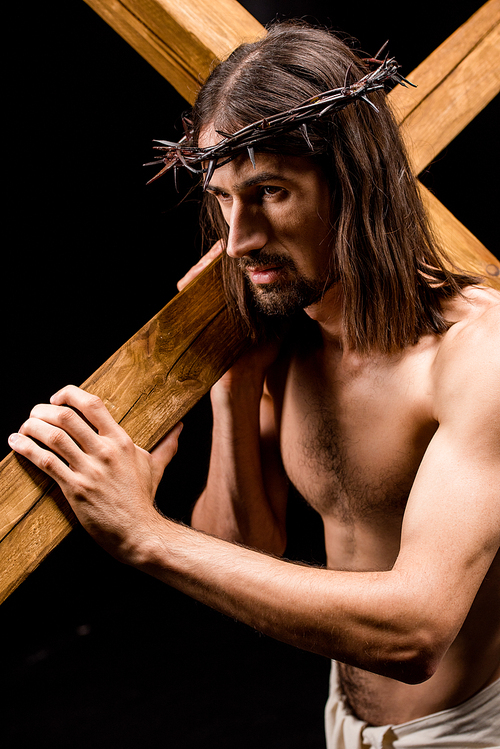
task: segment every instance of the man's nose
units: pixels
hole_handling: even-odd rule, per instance
[[[229,233],[226,251],[229,256],[235,258],[240,258],[253,251],[262,249],[266,244],[268,240],[268,236],[265,218],[257,212],[244,206],[235,203],[232,208],[229,225]]]

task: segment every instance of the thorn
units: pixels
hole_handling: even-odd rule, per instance
[[[320,118],[324,116],[330,111],[333,109],[335,105],[333,104],[329,104],[322,110],[320,112],[318,116]]]
[[[247,149],[250,160],[254,169],[255,170],[256,170],[255,153],[254,148],[251,146],[247,146]]]
[[[152,142],[160,143],[166,146],[170,147],[177,148],[179,144],[178,143],[170,142],[172,141],[154,139],[154,141]]]
[[[171,165],[166,165],[153,177],[145,184],[148,185],[155,181],[160,177],[167,171],[169,170],[170,166]]]
[[[348,85],[347,80],[348,82],[348,77],[353,63],[350,63],[347,69],[346,70],[344,81],[344,91],[347,89]]]
[[[375,104],[364,95],[363,94],[360,98],[362,99],[373,108],[375,112],[379,113],[379,111]]]
[[[418,87],[418,86],[402,76],[396,76],[397,80],[399,84],[405,87],[408,85],[412,87]]]
[[[308,132],[306,123],[302,123],[300,127],[303,137],[311,151],[315,150],[310,140]]]
[[[200,170],[197,170],[189,165],[180,149],[176,149],[176,157],[183,165],[186,168],[193,173],[198,173],[196,172]]]
[[[187,117],[183,116],[182,121],[184,132],[186,138],[190,138],[192,133],[192,125],[193,125],[192,121],[187,118]]]
[[[204,177],[203,190],[205,191],[207,188],[213,175],[215,168],[215,164],[216,164],[215,160],[210,160],[206,172],[205,179]]]
[[[178,182],[178,167],[176,164],[173,168],[174,184],[175,188],[177,193],[179,193]]]
[[[382,46],[377,53],[374,58],[376,60],[378,59],[380,54],[385,50],[389,43],[389,40],[387,40]],[[387,60],[387,57],[386,58]]]

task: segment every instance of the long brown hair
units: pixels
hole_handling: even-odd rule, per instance
[[[322,168],[330,187],[332,204],[332,277],[339,277],[344,293],[343,319],[345,335],[350,346],[363,353],[373,349],[388,353],[416,343],[423,334],[442,333],[449,327],[442,313],[442,302],[479,280],[466,274],[449,270],[450,264],[432,236],[398,129],[383,92],[369,95],[379,112],[363,101],[354,102],[330,117],[308,126],[310,147],[299,130],[259,144],[258,150],[306,156],[315,160]],[[283,22],[271,26],[266,37],[254,43],[242,45],[214,70],[202,88],[192,113],[196,139],[204,127],[213,124],[218,131],[231,132],[277,112],[290,109],[316,94],[356,81],[368,72],[366,64],[347,44],[334,34],[301,22]],[[262,324],[254,307],[245,281],[235,262],[226,256],[223,262],[228,299],[253,331]],[[227,240],[228,231],[216,201],[210,194],[205,194],[203,210],[209,232],[208,241]]]

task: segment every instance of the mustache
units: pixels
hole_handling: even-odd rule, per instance
[[[289,257],[285,256],[280,253],[263,249],[248,254],[243,257],[238,259],[238,267],[243,270],[260,266],[265,266],[269,267],[274,266],[280,266],[295,269],[295,264]]]

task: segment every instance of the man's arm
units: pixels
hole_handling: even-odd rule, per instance
[[[97,399],[75,388],[64,389],[52,399],[52,406],[37,406],[12,446],[57,480],[83,525],[103,547],[120,560],[137,567],[201,601],[282,641],[410,684],[430,677],[456,636],[500,545],[500,505],[498,483],[500,468],[499,381],[499,347],[491,345],[498,335],[498,318],[447,353],[437,365],[439,380],[447,383],[438,387],[437,417],[440,424],[419,469],[405,515],[400,554],[392,570],[380,572],[342,572],[293,564],[182,526],[156,513],[152,502],[160,466],[166,464],[173,453],[175,433],[150,456],[135,447]],[[64,402],[78,409],[98,430],[97,435],[73,412],[61,407]],[[40,447],[30,436],[56,450],[63,460]]]
[[[286,547],[286,511],[288,484],[281,462],[272,398],[264,390],[264,378],[269,364],[276,356],[276,345],[267,344],[255,348],[234,366],[212,389],[211,396],[213,412],[212,450],[207,484],[193,511],[192,520],[193,527],[230,541],[234,541],[281,556]]]
[[[297,565],[226,544],[210,537],[184,533],[184,528],[173,529],[167,551],[159,537],[140,563],[143,569],[185,592],[267,634],[297,646],[401,681],[418,682],[431,676],[461,628],[500,545],[500,346],[495,345],[500,327],[500,307],[493,308],[467,327],[450,331],[434,365],[435,417],[440,425],[427,450],[410,493],[402,530],[401,550],[393,569],[385,572],[341,572]]]

